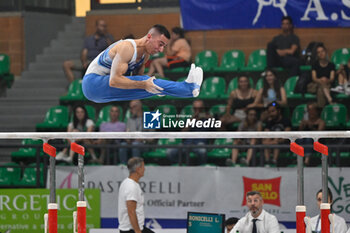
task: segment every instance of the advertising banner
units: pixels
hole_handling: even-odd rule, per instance
[[[49,189],[1,189],[0,194],[0,232],[4,232],[10,229],[12,233],[40,233],[44,232],[44,214],[48,212],[47,208],[49,201]],[[74,189],[57,189],[56,201],[58,205],[58,232],[63,233],[71,233],[73,230],[73,211],[76,211],[76,207],[78,199],[78,190]],[[85,199],[87,202],[87,211],[86,213],[87,229],[100,227],[100,190],[96,189],[87,189],[85,192]]]
[[[280,28],[282,16],[291,16],[296,27],[301,28],[330,27],[350,27],[350,0],[180,0],[181,14],[184,29],[189,30],[203,30],[226,29]]]
[[[146,166],[145,176],[140,181],[140,185],[145,194],[145,208],[146,218],[165,219],[186,219],[188,212],[221,213],[229,217],[242,217],[247,211],[245,193],[252,190],[260,191],[264,199],[264,209],[277,217],[279,221],[295,221],[295,207],[297,203],[297,168],[255,168],[203,167],[178,167],[156,166]],[[101,218],[117,218],[117,205],[119,184],[129,175],[126,166],[90,166],[85,168],[85,183],[87,188],[99,188],[101,192]],[[333,212],[345,218],[350,220],[350,169],[329,168],[329,186],[333,194]],[[304,172],[305,182],[305,203],[308,215],[315,216],[319,212],[316,200],[316,193],[321,187],[321,168],[306,168]],[[57,167],[57,182],[58,188],[77,188],[77,176],[74,167]]]

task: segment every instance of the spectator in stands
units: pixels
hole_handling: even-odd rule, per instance
[[[346,65],[341,64],[338,71],[337,70],[336,75],[338,75],[338,86],[334,88],[331,88],[331,92],[332,91],[340,93],[345,93],[346,95],[350,95],[350,59],[349,59]]]
[[[230,232],[238,221],[239,221],[239,219],[234,217],[230,217],[232,218],[229,218],[225,221],[226,233],[230,233]]]
[[[334,226],[331,224],[330,228],[335,230],[330,230],[330,232],[335,233],[343,233],[347,231],[347,225],[345,220],[341,217],[335,214],[331,214],[333,215],[334,222]],[[313,232],[321,232],[321,220],[320,215],[317,215],[311,218],[311,227]],[[321,189],[317,192],[316,197],[316,199],[319,210],[322,202],[322,189]],[[328,203],[331,204],[332,204],[333,198],[333,196],[331,191],[328,187]]]
[[[300,74],[300,65],[301,61],[299,57],[300,55],[300,44],[298,36],[294,34],[294,28],[291,16],[283,16],[281,21],[282,33],[279,35],[274,37],[272,41],[268,43],[267,48],[267,67],[271,68],[278,67],[289,68],[289,76],[295,76]]]
[[[246,115],[245,111],[249,105],[253,103],[257,95],[257,91],[252,88],[250,84],[249,79],[247,76],[242,76],[238,78],[238,88],[234,90],[231,91],[226,108],[226,112],[225,113],[221,118],[222,125],[224,128],[231,124],[235,122],[241,122],[244,118],[245,120]]]
[[[312,67],[312,82],[308,84],[307,89],[308,93],[316,93],[317,97],[317,103],[320,108],[323,108],[327,102],[332,105],[333,100],[330,94],[330,90],[331,86],[334,81],[335,77],[335,67],[334,63],[330,62],[328,58],[327,51],[323,44],[316,45],[317,60]]]
[[[186,156],[189,161],[189,153],[192,152],[196,154],[198,158],[198,163],[199,165],[206,164],[207,160],[207,152],[206,148],[201,148],[201,145],[205,145],[209,143],[207,139],[184,139],[183,142],[184,145],[197,145],[197,147],[196,148],[186,149],[185,152]],[[204,102],[201,100],[195,100],[192,105],[194,113],[193,114],[193,119],[195,119],[198,121],[204,121],[210,118],[210,115],[205,111]],[[173,163],[175,163],[179,162],[179,150],[175,148],[169,148],[171,149],[167,149],[167,156],[169,160]],[[203,127],[201,128],[193,127],[195,128],[184,128],[183,131],[196,131],[194,132],[208,131],[208,129]]]
[[[73,122],[69,123],[67,131],[70,132],[93,132],[94,130],[94,122],[90,119],[89,118],[86,110],[84,106],[79,105],[74,107],[73,112]],[[70,150],[68,156],[67,154],[68,148],[64,148],[62,151],[57,154],[56,159],[57,160],[62,160],[72,164],[73,161],[74,151]],[[89,139],[84,139],[75,141],[79,144],[90,145],[92,144],[92,141]],[[93,148],[89,148],[87,149],[91,156],[94,161],[97,161],[97,158],[95,152]],[[70,141],[68,140],[68,141],[70,145]]]
[[[273,215],[264,210],[263,207],[264,202],[261,193],[257,191],[251,191],[246,194],[247,208],[248,206],[249,211],[244,217],[239,220],[230,233],[237,233],[235,232],[244,233],[263,233],[261,232],[268,233],[280,233],[279,224],[277,218]]]
[[[262,74],[263,78],[263,88],[261,88],[258,92],[254,101],[252,104],[247,105],[248,108],[266,108],[270,103],[274,102],[278,103],[279,106],[283,107],[287,107],[287,97],[286,92],[284,88],[280,83],[274,71],[270,69],[268,69]],[[267,117],[267,112],[263,112],[261,115],[261,121],[265,121]]]
[[[298,129],[300,131],[321,131],[325,130],[325,122],[321,119],[320,114],[320,110],[317,104],[318,103],[308,103],[307,106],[307,112],[306,116],[301,122]],[[310,166],[310,159],[313,152],[313,148],[311,147],[309,148],[305,147],[304,151],[305,151],[304,155],[305,159],[304,162],[306,166]],[[296,140],[297,143],[301,145],[308,145],[312,146],[313,144],[313,139],[311,138],[304,138]]]
[[[130,118],[127,119],[126,127],[126,131],[129,132],[139,132],[144,131],[143,124],[143,115],[142,102],[139,100],[133,100],[129,102],[130,112]],[[146,149],[140,148],[137,146],[142,145],[151,141],[152,140],[134,139],[127,139],[120,144],[122,145],[133,145],[132,148],[122,147],[120,148],[119,153],[119,157],[120,163],[125,164],[127,163],[129,156],[127,155],[131,155],[131,157],[141,157],[142,153]]]
[[[272,102],[267,106],[268,116],[266,123],[265,121],[265,126],[264,131],[290,131],[291,129],[291,123],[289,119],[283,117],[281,112],[281,108],[277,102]],[[273,157],[271,161],[270,159],[271,149],[267,148],[268,149],[264,149],[265,159],[265,163],[271,163],[269,164],[277,165],[280,150],[276,148],[277,149],[273,149]],[[265,145],[274,145],[283,144],[285,141],[285,139],[277,138],[266,138],[261,141]]]
[[[181,67],[185,67],[190,65],[191,55],[191,47],[189,43],[184,36],[184,30],[179,27],[174,27],[171,34],[171,38],[169,42],[167,52],[167,56],[160,58],[155,59],[151,62],[149,70],[147,75],[152,76],[156,71],[161,77],[165,77],[163,67],[166,67],[170,69],[175,68]]]
[[[113,105],[110,109],[110,122],[104,122],[100,125],[99,130],[101,132],[125,132],[126,130],[126,126],[124,122],[119,121],[120,111],[118,107]],[[94,140],[94,144],[99,145],[104,145],[114,143],[118,144],[121,141],[117,140],[103,139],[99,139],[95,141]],[[106,150],[105,148],[101,148],[100,156],[99,161],[102,165],[103,164],[105,159]]]
[[[262,125],[258,118],[256,109],[252,108],[248,108],[246,112],[247,117],[241,122],[238,128],[238,131],[262,131]],[[251,139],[234,139],[234,145],[255,145],[257,141],[257,139],[253,138]],[[236,164],[239,152],[239,149],[232,149],[232,157],[226,161],[226,164],[230,166]],[[244,158],[241,159],[241,163],[246,164],[244,165],[249,165],[253,154],[253,149],[251,148],[247,150],[247,155],[246,159]]]
[[[103,20],[100,19],[96,21],[96,32],[92,35],[88,36],[84,39],[84,43],[82,51],[80,56],[80,60],[68,60],[64,61],[63,65],[63,69],[67,78],[70,83],[74,81],[74,76],[73,72],[74,70],[82,72],[82,75],[86,70],[91,61],[100,53],[108,47],[114,40],[112,35],[108,34],[107,29],[107,23]]]

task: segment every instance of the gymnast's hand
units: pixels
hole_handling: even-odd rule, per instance
[[[153,77],[155,76],[151,77],[145,81],[145,87],[144,89],[148,92],[152,93],[153,94],[157,94],[162,93],[160,92],[164,89],[158,86],[153,83],[153,80],[157,78]]]

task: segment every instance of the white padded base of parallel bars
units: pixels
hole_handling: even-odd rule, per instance
[[[311,220],[312,219],[308,216],[304,217],[304,222],[306,226],[305,231],[307,233],[312,233]]]
[[[86,207],[87,206],[86,201],[78,201],[77,203],[77,207]]]
[[[47,233],[48,229],[48,215],[46,212],[44,215],[44,233]]]
[[[58,207],[57,203],[49,203],[48,205],[48,209],[58,209]]]
[[[321,211],[323,209],[330,209],[330,204],[328,203],[321,203],[320,207]]]
[[[306,212],[306,206],[296,206],[296,212]]]
[[[305,216],[307,217],[304,217],[304,221],[306,225],[311,224],[311,218],[309,216]]]

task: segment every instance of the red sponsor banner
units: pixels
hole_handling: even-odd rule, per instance
[[[261,194],[263,198],[265,204],[269,204],[274,205],[281,207],[280,200],[280,189],[281,177],[279,177],[271,179],[254,179],[246,177],[243,176],[244,189],[244,193],[243,197],[242,206],[246,206],[246,193],[250,191],[259,191]]]

